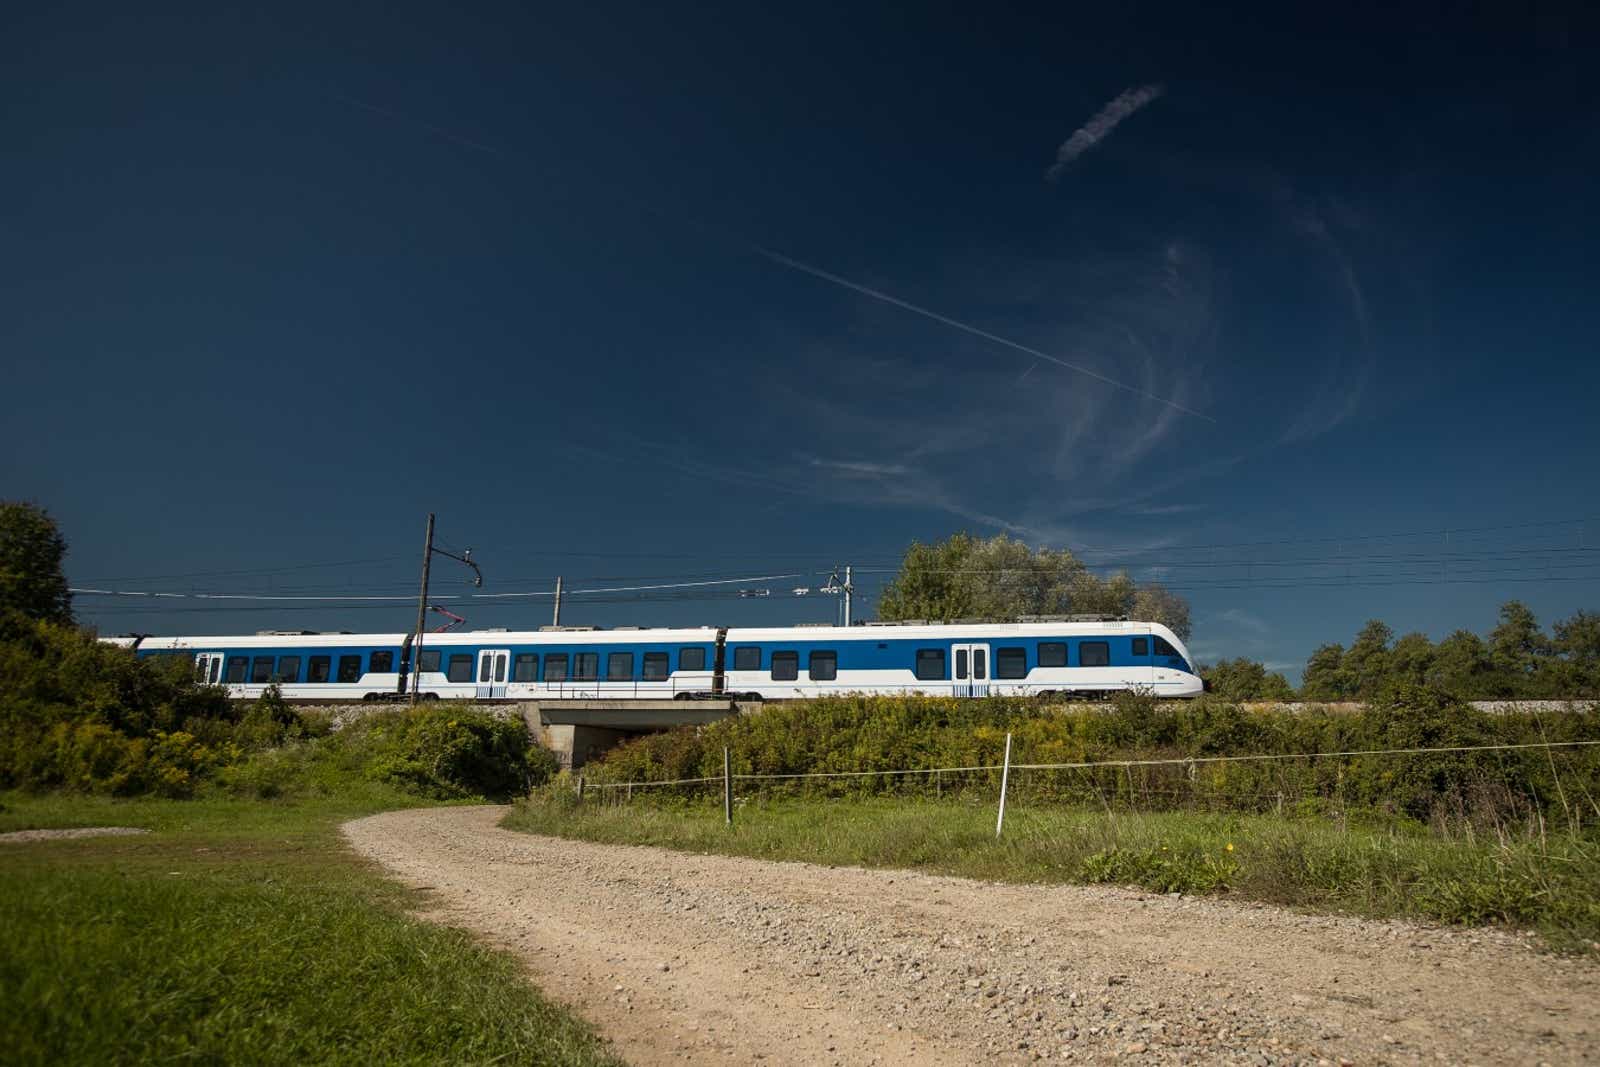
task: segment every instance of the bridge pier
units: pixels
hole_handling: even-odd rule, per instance
[[[621,700],[586,699],[578,700],[540,701],[525,703],[521,708],[530,733],[556,754],[563,768],[576,769],[628,738],[668,730],[683,725],[703,725],[740,714],[739,706],[733,700]]]

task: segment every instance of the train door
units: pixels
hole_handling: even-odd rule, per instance
[[[214,685],[220,683],[223,660],[222,654],[214,653],[201,653],[196,656],[195,667],[195,678],[198,683],[206,685]]]
[[[476,695],[478,699],[504,699],[507,695],[507,681],[510,652],[505,649],[481,650],[478,656],[478,666]]]
[[[985,697],[989,695],[989,646],[985,644],[957,644],[952,647],[952,665],[953,695],[964,697]]]

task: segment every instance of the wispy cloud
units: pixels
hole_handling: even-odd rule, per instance
[[[858,460],[842,461],[810,457],[809,462],[812,467],[854,476],[871,477],[879,477],[902,476],[910,473],[910,468],[901,463],[884,463]]]
[[[1094,147],[1107,136],[1124,120],[1163,95],[1165,86],[1153,84],[1127,89],[1107,104],[1085,124],[1078,129],[1058,148],[1056,161],[1046,173],[1046,180],[1053,182],[1078,158]]]
[[[1239,608],[1230,608],[1216,614],[1215,618],[1237,627],[1259,633],[1266,633],[1270,628],[1267,622]]]
[[[761,254],[776,264],[798,271],[953,328],[1048,362],[1146,399],[1154,401],[1178,412],[1209,422],[1216,422],[1214,418],[1175,401],[1100,373],[1082,364],[1069,361],[907,301],[767,248],[752,246]]]
[[[1307,404],[1290,423],[1280,438],[1282,444],[1309,440],[1332,430],[1358,413],[1375,368],[1368,303],[1355,262],[1316,206],[1296,197],[1291,191],[1281,187],[1276,194],[1281,208],[1287,212],[1292,229],[1327,257],[1335,272],[1334,284],[1346,302],[1356,335],[1352,353],[1331,359]]]
[[[1203,510],[1203,505],[1195,504],[1171,504],[1167,505],[1149,505],[1130,509],[1128,513],[1132,515],[1154,517],[1185,514]]]

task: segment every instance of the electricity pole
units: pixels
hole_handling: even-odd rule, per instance
[[[412,657],[411,703],[416,704],[420,698],[421,658],[426,625],[431,558],[434,554],[446,556],[471,567],[475,573],[474,586],[482,587],[482,572],[470,558],[470,549],[464,550],[461,557],[434,547],[435,514],[429,513],[427,519],[417,622]]]
[[[852,593],[853,589],[852,578],[852,569],[850,565],[845,566],[845,581],[843,586],[844,596],[844,626],[849,627],[852,621]]]
[[[562,595],[562,576],[557,576],[554,597],[554,608],[552,626],[560,626],[560,618]]]
[[[420,665],[425,628],[431,558],[433,553],[433,540],[435,524],[435,514],[429,513],[427,518],[417,622],[415,631],[416,637],[412,654],[412,670],[411,703],[416,704],[419,698]]]

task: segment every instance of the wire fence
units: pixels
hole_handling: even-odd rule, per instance
[[[723,774],[669,779],[591,781],[579,774],[575,783],[579,797],[592,792],[608,804],[626,803],[635,796],[675,792],[681,798],[705,797],[705,787],[720,786],[728,821],[732,821],[736,790],[742,799],[815,795],[873,795],[970,796],[975,788],[998,803],[996,834],[1002,832],[1006,799],[1099,806],[1108,810],[1295,811],[1341,816],[1363,809],[1418,818],[1504,821],[1559,814],[1574,828],[1600,826],[1600,760],[1558,767],[1556,759],[1600,749],[1600,739],[1352,749],[1343,750],[1013,763],[1010,733],[1001,763],[793,772],[733,771],[733,752],[723,748]]]

